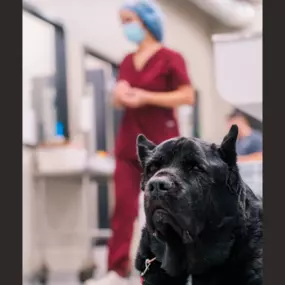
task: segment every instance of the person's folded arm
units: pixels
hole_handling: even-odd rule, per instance
[[[256,135],[253,140],[252,139],[250,143],[248,146],[251,150],[250,154],[246,155],[242,155],[238,157],[238,161],[242,162],[253,161],[259,161],[263,159],[263,151],[262,136],[260,135]]]
[[[195,97],[194,92],[191,86],[186,85],[179,87],[177,90],[169,92],[154,92],[144,91],[145,93],[145,104],[150,105],[158,106],[168,108],[173,108],[178,107],[182,105],[193,105],[195,101]]]
[[[111,103],[115,108],[119,108],[120,109],[125,107],[125,105],[122,99],[123,95],[131,91],[129,90],[131,89],[130,85],[126,79],[126,77],[128,65],[126,64],[130,55],[127,55],[123,60],[120,65],[118,74],[116,82],[114,87],[112,91]]]
[[[248,155],[244,155],[238,156],[238,162],[244,162],[255,161],[259,161],[263,159],[263,157],[262,152],[256,152]]]

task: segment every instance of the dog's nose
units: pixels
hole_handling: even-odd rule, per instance
[[[171,182],[165,179],[158,178],[160,179],[155,179],[149,182],[148,188],[150,192],[157,191],[167,191],[171,189]]]

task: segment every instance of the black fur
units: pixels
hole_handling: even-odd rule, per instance
[[[154,285],[186,285],[191,275],[193,285],[261,285],[263,278],[262,248],[263,244],[262,202],[242,180],[237,167],[235,146],[238,132],[237,126],[233,126],[220,146],[210,144],[198,139],[177,138],[168,140],[156,146],[142,135],[137,138],[137,149],[140,162],[144,170],[142,178],[141,187],[145,195],[144,204],[146,216],[146,226],[143,230],[135,265],[140,272],[144,271],[146,259],[156,258],[145,275],[143,284]]]

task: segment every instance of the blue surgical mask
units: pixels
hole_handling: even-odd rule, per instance
[[[124,33],[128,40],[137,44],[141,43],[145,38],[145,31],[139,22],[131,22],[123,25],[123,27]]]

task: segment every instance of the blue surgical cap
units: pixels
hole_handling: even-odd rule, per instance
[[[136,13],[137,15],[142,21],[146,27],[154,37],[156,40],[162,42],[164,34],[163,19],[162,13],[160,9],[157,4],[153,1],[149,0],[134,0],[132,1],[127,1],[125,5],[122,6],[122,9],[124,9],[132,11]]]

